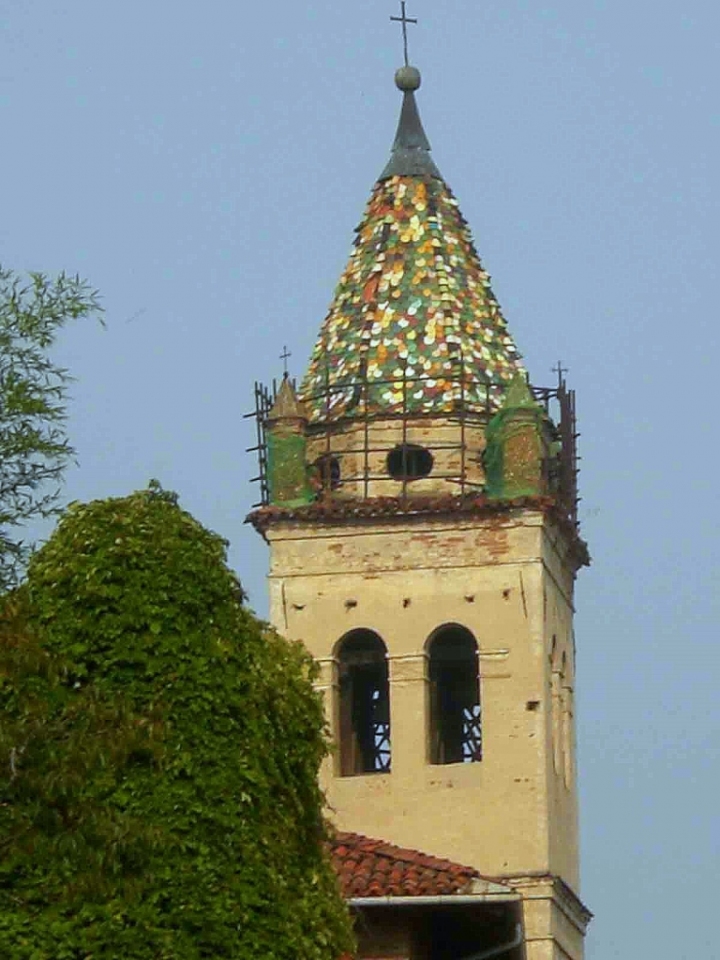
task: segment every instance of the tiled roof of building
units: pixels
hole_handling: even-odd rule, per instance
[[[449,413],[462,401],[466,409],[498,409],[506,387],[521,367],[520,358],[454,196],[430,159],[429,146],[421,124],[412,89],[404,89],[404,105],[391,161],[374,188],[349,261],[319,335],[300,393],[312,422],[364,414],[399,413],[403,407],[403,377],[406,377],[405,409],[418,413]],[[358,381],[367,382],[367,388],[358,389]]]
[[[480,876],[474,869],[375,839],[352,833],[341,832],[336,835],[331,848],[332,863],[339,878],[343,896],[347,899],[358,897],[420,896],[452,895],[466,892]]]

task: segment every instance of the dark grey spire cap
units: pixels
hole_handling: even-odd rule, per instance
[[[431,147],[422,125],[415,97],[415,91],[420,87],[421,81],[420,73],[416,68],[407,66],[398,70],[395,78],[396,84],[403,93],[403,103],[397,132],[393,146],[391,157],[379,179],[383,180],[395,176],[422,176],[443,179],[430,154]]]

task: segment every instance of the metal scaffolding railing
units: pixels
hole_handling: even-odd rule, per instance
[[[484,429],[496,410],[485,384],[461,371],[455,378],[447,377],[453,399],[447,410],[429,411],[415,408],[410,397],[419,385],[427,385],[427,378],[408,375],[404,368],[402,376],[394,379],[369,381],[366,375],[334,385],[327,376],[324,390],[304,398],[309,409],[324,410],[323,416],[308,423],[307,438],[321,452],[315,459],[319,481],[317,496],[325,498],[341,495],[351,486],[354,497],[369,500],[371,488],[380,483],[392,483],[394,497],[400,482],[402,499],[409,497],[415,481],[407,458],[413,457],[413,434],[424,421],[443,419],[457,427],[457,440],[448,442],[447,433],[437,442],[428,442],[426,435],[422,443],[431,455],[442,453],[458,465],[456,470],[432,471],[432,479],[447,481],[455,486],[460,497],[482,492],[482,483],[477,480],[480,456],[468,444],[468,432]],[[567,388],[563,370],[558,366],[558,384],[554,387],[531,387],[533,395],[546,414],[548,430],[556,448],[545,465],[549,488],[563,514],[577,528],[579,498],[577,492],[578,467],[575,392]],[[269,505],[267,434],[268,420],[278,389],[276,380],[271,388],[254,383],[255,410],[245,416],[256,421],[256,443],[247,451],[257,453],[259,469],[252,481],[260,485],[260,500],[253,508]],[[398,422],[398,435],[385,444],[373,438],[372,424],[377,421]],[[378,388],[386,388],[400,394],[399,406],[388,410],[372,403],[370,391],[376,396]],[[382,453],[388,456],[396,449],[400,458],[398,469],[392,473],[373,470],[373,464]],[[335,414],[338,395],[352,398],[351,408]],[[341,461],[360,463],[353,472],[340,469]],[[477,402],[484,388],[485,404]],[[348,446],[349,433],[355,442]]]

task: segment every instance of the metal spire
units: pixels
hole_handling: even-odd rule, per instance
[[[421,75],[418,69],[410,65],[408,54],[408,39],[407,24],[418,24],[418,19],[408,17],[406,11],[406,0],[401,0],[401,17],[390,17],[391,21],[402,23],[405,65],[396,72],[395,79],[396,84],[403,94],[403,102],[400,119],[390,159],[379,179],[383,180],[396,176],[412,176],[442,178],[430,155],[430,144],[423,128],[415,98],[415,92],[421,86]]]
[[[396,72],[395,81],[397,86],[403,93],[403,103],[397,131],[390,159],[379,179],[383,180],[395,176],[422,176],[443,179],[430,154],[430,145],[421,121],[414,92],[421,86],[421,73],[413,66],[404,66]]]

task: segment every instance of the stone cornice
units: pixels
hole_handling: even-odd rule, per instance
[[[344,499],[332,497],[295,507],[269,505],[261,507],[251,512],[246,519],[265,539],[270,526],[280,523],[308,523],[324,525],[359,525],[379,520],[420,520],[430,517],[444,518],[448,517],[471,516],[486,518],[507,516],[519,510],[529,510],[539,512],[551,519],[567,540],[569,551],[576,569],[591,564],[587,545],[575,528],[560,511],[554,498],[546,496],[532,496],[499,500],[479,494],[474,496],[460,497],[451,495],[401,498],[381,497],[362,499]]]

